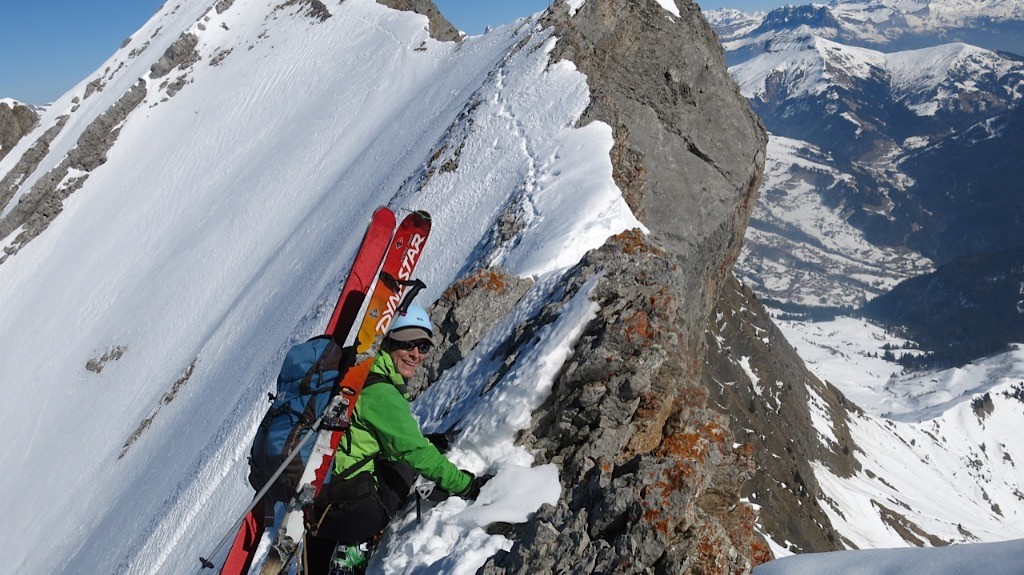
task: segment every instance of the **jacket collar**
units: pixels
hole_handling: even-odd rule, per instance
[[[400,391],[405,396],[407,396],[407,389],[406,382],[402,376],[397,370],[389,353],[383,350],[379,350],[370,371],[383,377]]]

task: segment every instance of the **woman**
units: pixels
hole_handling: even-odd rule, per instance
[[[382,344],[355,406],[351,427],[340,443],[336,453],[332,476],[315,500],[310,519],[313,536],[307,538],[310,572],[328,574],[334,547],[350,556],[335,560],[356,574],[366,567],[367,555],[360,552],[360,544],[370,542],[381,533],[405,501],[418,474],[434,482],[440,489],[467,499],[475,499],[488,476],[476,477],[452,464],[431,441],[424,436],[412,414],[405,384],[416,373],[432,346],[433,328],[426,310],[412,304],[408,311],[394,320]]]

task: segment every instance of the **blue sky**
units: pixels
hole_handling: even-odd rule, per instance
[[[5,25],[0,37],[0,98],[8,97],[34,104],[43,104],[54,100],[94,71],[119,48],[122,42],[144,24],[164,2],[160,0],[0,0],[0,9]],[[502,25],[546,8],[551,0],[435,0],[442,13],[459,28],[470,34],[481,34],[487,25]],[[750,11],[764,10],[784,4],[786,0],[706,0],[698,3],[705,9],[729,7]]]

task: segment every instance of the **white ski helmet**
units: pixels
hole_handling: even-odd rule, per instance
[[[407,311],[399,315],[393,320],[388,332],[388,337],[396,341],[414,341],[422,339],[430,340],[433,336],[434,331],[428,314],[422,307],[412,304]]]

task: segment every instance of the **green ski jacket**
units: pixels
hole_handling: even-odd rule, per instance
[[[443,489],[453,494],[464,493],[469,486],[472,476],[456,468],[422,433],[418,423],[412,415],[409,400],[404,392],[405,381],[396,369],[388,352],[379,351],[370,371],[383,377],[388,381],[365,387],[357,400],[348,437],[342,438],[335,455],[334,474],[338,475],[368,459],[359,469],[348,472],[348,478],[364,471],[374,472],[373,458],[382,457],[389,461],[405,463]]]

